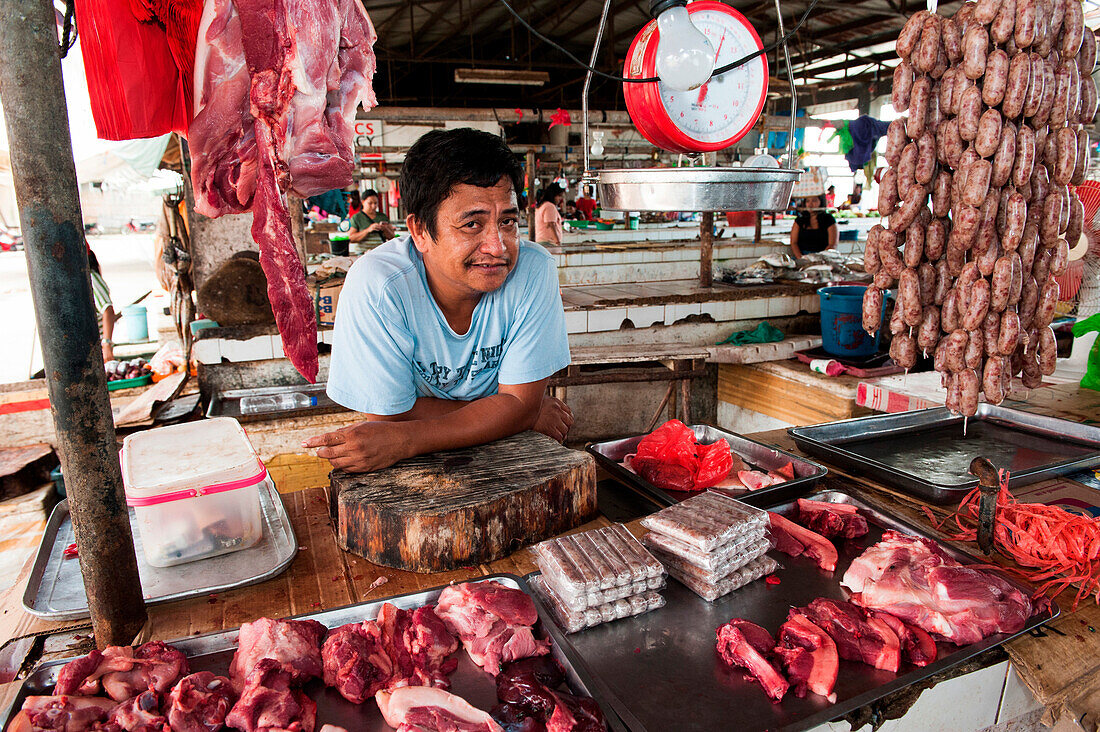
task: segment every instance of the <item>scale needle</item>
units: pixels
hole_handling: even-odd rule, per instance
[[[708,91],[710,78],[701,87],[697,102],[698,105],[702,105],[706,97]],[[717,64],[717,60],[721,51],[726,35],[724,32],[720,40],[719,46],[715,54],[715,64]]]

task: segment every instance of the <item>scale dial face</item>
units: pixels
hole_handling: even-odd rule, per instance
[[[628,109],[632,119],[645,137],[658,146],[674,152],[708,152],[729,147],[749,132],[758,119],[766,99],[768,76],[767,58],[763,54],[744,65],[713,78],[697,89],[685,91],[671,89],[661,82],[644,84],[625,84],[625,92]],[[687,5],[691,20],[716,50],[715,69],[763,47],[755,30],[737,10],[720,2],[704,0]],[[623,72],[627,77],[644,78],[655,76],[655,61],[659,32],[654,21],[642,29],[632,45]]]

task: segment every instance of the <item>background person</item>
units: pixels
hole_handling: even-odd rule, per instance
[[[553,245],[560,245],[562,240],[563,220],[559,208],[564,198],[564,191],[558,184],[552,184],[540,193],[538,206],[535,215],[535,240],[539,243]]]
[[[103,358],[105,362],[114,360],[113,347],[113,338],[114,326],[117,320],[117,315],[114,309],[109,289],[102,275],[100,264],[96,256],[89,246],[87,250],[94,303],[99,322],[99,328]]]
[[[362,254],[377,245],[395,237],[395,230],[385,213],[381,212],[379,194],[373,190],[367,190],[360,197],[357,191],[351,193],[351,208],[358,209],[350,214],[349,244],[350,254]]]
[[[838,233],[835,217],[822,209],[822,197],[812,196],[804,199],[800,212],[796,218],[791,230],[790,241],[793,256],[797,259],[806,254],[820,252],[837,247]]]

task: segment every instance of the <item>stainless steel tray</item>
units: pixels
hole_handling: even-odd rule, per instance
[[[753,505],[796,497],[802,494],[828,472],[826,468],[802,457],[708,425],[690,425],[698,441],[708,445],[722,439],[728,442],[733,452],[752,465],[767,470],[773,470],[790,461],[795,469],[795,480],[755,491],[722,489],[726,493]],[[657,487],[621,465],[623,458],[636,450],[638,444],[645,434],[616,440],[590,444],[585,448],[605,470],[622,482],[635,487],[662,506],[672,505],[698,492],[670,492]]]
[[[335,402],[328,397],[326,391],[327,383],[297,385],[227,390],[213,393],[206,414],[207,418],[222,417],[232,417],[241,422],[251,422],[345,411],[344,407]],[[251,413],[242,413],[240,409],[240,400],[247,396],[274,395],[293,392],[303,393],[317,398],[317,405],[307,408],[273,412]]]
[[[165,568],[151,566],[146,563],[140,534],[131,508],[130,518],[143,594],[147,604],[155,604],[227,590],[263,581],[277,575],[287,568],[297,553],[298,544],[287,513],[280,497],[270,480],[264,480],[259,491],[264,534],[258,543],[244,550]],[[78,560],[63,558],[63,550],[75,541],[67,501],[62,501],[54,509],[45,529],[23,599],[23,608],[36,616],[53,620],[71,620],[89,617],[87,602]]]
[[[792,190],[802,171],[779,168],[729,168],[699,167],[628,169],[604,169],[593,171],[597,178],[597,187],[602,209],[621,211],[782,211],[789,205]]]
[[[977,485],[977,480],[966,472],[973,458],[981,455],[1011,472],[1010,486],[1026,485],[1056,475],[1100,465],[1100,427],[984,404],[964,425],[964,417],[951,415],[945,407],[893,414],[885,414],[787,430],[801,450],[831,463],[934,503],[957,502]]]
[[[778,586],[758,581],[708,604],[678,582],[670,581],[665,591],[666,607],[636,617],[613,622],[567,636],[566,643],[579,655],[597,687],[632,730],[712,730],[736,728],[750,730],[802,730],[822,724],[899,689],[943,671],[1052,619],[1059,613],[1057,606],[1031,619],[1020,633],[995,635],[963,648],[941,642],[938,659],[922,669],[905,663],[896,674],[859,663],[841,660],[834,705],[812,693],[801,699],[789,694],[779,705],[771,702],[759,685],[739,671],[728,668],[716,653],[715,629],[732,618],[745,617],[775,633],[793,606],[802,606],[819,597],[847,599],[839,581],[853,558],[879,539],[886,528],[924,536],[928,533],[871,507],[844,492],[828,491],[812,494],[813,499],[854,504],[868,519],[870,531],[866,536],[838,545],[839,560],[835,573],[823,573],[811,559],[771,553],[781,564]],[[977,561],[947,545],[940,545],[950,555],[967,564]],[[789,512],[794,506],[793,501],[773,507],[781,513]],[[1030,589],[1008,579],[1030,594]]]
[[[325,687],[321,680],[315,680],[304,688],[318,704],[317,729],[328,722],[356,732],[392,732],[372,701],[357,706],[345,700],[335,690]],[[204,670],[226,676],[237,640],[237,629],[170,642],[188,656],[192,672]],[[587,674],[580,666],[573,651],[563,642],[564,636],[552,623],[543,620],[536,629],[541,638],[548,635],[553,641],[551,653],[564,667],[568,684],[574,692],[593,697],[603,710],[610,728],[618,732],[626,729],[609,704],[596,693]],[[298,617],[315,619],[330,628],[375,617],[382,602],[389,602],[403,609],[412,609],[435,601],[443,588],[437,588]],[[458,652],[459,666],[451,677],[451,691],[467,700],[472,705],[487,711],[497,703],[494,678],[475,665],[461,648]],[[5,730],[27,696],[46,694],[52,689],[60,669],[70,658],[43,664],[24,680],[3,724]],[[532,594],[524,581],[512,575],[502,574],[479,578],[483,580],[494,579],[503,584]],[[548,618],[539,605],[540,617]]]

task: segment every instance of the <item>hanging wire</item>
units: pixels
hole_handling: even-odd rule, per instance
[[[514,18],[537,38],[560,52],[576,64],[595,75],[610,80],[625,83],[650,83],[659,81],[659,77],[639,78],[626,78],[606,73],[594,68],[554,41],[539,32],[514,10],[507,0],[498,0]],[[803,14],[789,32],[774,42],[761,49],[737,59],[714,70],[711,78],[718,76],[745,64],[762,55],[766,54],[784,44],[797,33],[814,8],[820,0],[811,0]]]
[[[65,14],[63,20],[62,34],[60,46],[60,57],[64,59],[75,44],[77,37],[76,29],[74,23],[75,0],[66,0]]]

